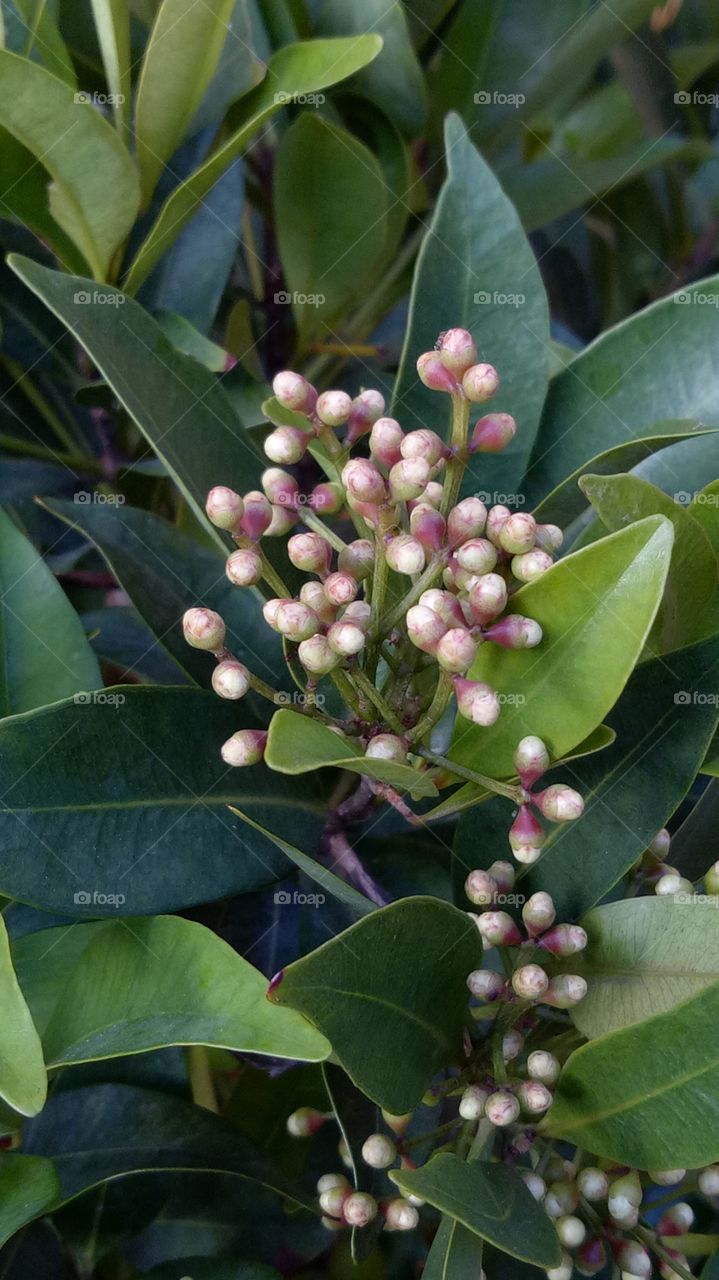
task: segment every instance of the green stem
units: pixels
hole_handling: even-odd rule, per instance
[[[457,501],[466,464],[457,453],[465,448],[467,441],[471,404],[463,394],[452,396],[452,419],[450,447],[456,451],[446,465],[443,483],[443,495],[440,511],[446,517]]]
[[[277,571],[273,567],[270,563],[265,553],[258,545],[256,548],[260,556],[262,564],[262,577],[275,592],[280,597],[284,599],[292,598],[292,593]]]
[[[657,1257],[670,1265],[674,1272],[684,1280],[696,1280],[695,1276],[672,1257],[668,1250],[660,1244],[655,1233],[649,1229],[641,1227],[637,1227],[634,1232],[635,1237],[648,1246]],[[677,1237],[677,1242],[680,1243],[682,1237]]]
[[[452,1120],[445,1123],[433,1130],[409,1139],[402,1144],[404,1148],[409,1149],[442,1136],[450,1132],[463,1122],[461,1117],[456,1117]]]
[[[521,787],[501,783],[496,780],[466,768],[443,756],[432,753],[425,749],[420,749],[419,754],[436,765],[440,765],[458,777],[482,787],[499,795],[504,796],[518,805],[522,802],[523,792]]]
[[[349,673],[350,679],[374,706],[381,716],[384,722],[398,735],[404,737],[406,733],[406,729],[384,699],[382,695],[361,669],[356,668]]]
[[[414,583],[410,591],[389,613],[383,620],[375,620],[374,633],[388,635],[395,625],[404,618],[409,608],[413,606],[424,592],[430,588],[435,580],[440,574],[446,563],[446,554],[442,553],[433,558],[422,573]]]
[[[453,684],[451,674],[440,669],[438,682],[432,699],[427,709],[410,733],[410,739],[418,743],[431,731],[447,709],[453,693]]]
[[[208,1052],[206,1047],[202,1045],[193,1045],[188,1048],[189,1074],[193,1101],[195,1105],[218,1114],[219,1109],[208,1059]]]
[[[303,524],[326,539],[338,553],[346,549],[346,542],[323,522],[315,513],[305,507],[300,507],[298,511],[299,518]]]
[[[341,696],[350,709],[358,716],[363,719],[367,719],[366,715],[362,715],[360,710],[359,701],[356,692],[345,671],[336,668],[329,673],[330,677]]]

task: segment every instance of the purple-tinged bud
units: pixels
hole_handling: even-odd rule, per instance
[[[575,954],[585,949],[588,941],[586,931],[579,926],[570,924],[560,924],[551,929],[538,940],[538,946],[556,956],[565,957]]]
[[[226,563],[226,573],[229,581],[238,586],[250,586],[256,584],[262,576],[262,563],[261,558],[257,552],[251,549],[238,549],[229,556]]]
[[[579,1194],[575,1185],[568,1180],[560,1179],[550,1185],[545,1198],[544,1205],[545,1210],[550,1217],[556,1219],[573,1211],[579,1205]]]
[[[483,1115],[486,1103],[491,1094],[490,1090],[477,1085],[470,1085],[463,1093],[459,1105],[459,1116],[466,1120],[477,1120]]]
[[[447,524],[448,544],[453,547],[470,539],[478,537],[484,533],[487,519],[487,509],[484,503],[477,497],[467,497],[455,505],[448,515]]]
[[[427,548],[437,552],[443,545],[446,531],[446,522],[440,512],[428,505],[419,504],[413,508],[410,517],[410,529],[413,536]]]
[[[503,550],[514,555],[530,551],[534,545],[536,530],[536,521],[531,514],[523,512],[514,512],[504,523],[499,534],[499,542]]]
[[[640,1280],[647,1280],[652,1275],[653,1267],[651,1257],[647,1251],[639,1242],[631,1240],[623,1240],[618,1246],[615,1255],[615,1259],[622,1273]]]
[[[343,1206],[343,1215],[347,1224],[360,1228],[366,1226],[376,1217],[378,1210],[377,1202],[371,1194],[360,1192],[354,1192],[346,1200]]]
[[[289,601],[282,598],[274,598],[265,602],[262,607],[262,611],[265,622],[274,630],[278,631],[277,622],[277,614],[281,605],[285,603],[289,603]]]
[[[549,977],[539,964],[526,964],[515,970],[511,978],[512,986],[516,995],[525,1000],[539,1000],[549,987]]]
[[[299,643],[298,652],[299,660],[306,671],[313,675],[326,675],[337,666],[339,659],[330,647],[327,638],[319,633]]]
[[[533,795],[533,801],[544,817],[553,822],[563,822],[576,820],[581,816],[584,810],[584,802],[579,793],[563,784],[552,784],[544,790]]]
[[[491,970],[478,969],[470,972],[467,978],[467,986],[470,992],[474,997],[491,1003],[502,997],[506,990],[506,982],[502,975]]]
[[[385,400],[379,391],[372,389],[366,389],[353,399],[348,420],[348,428],[345,442],[349,447],[353,444],[373,426],[385,412]]]
[[[476,724],[484,727],[488,727],[495,723],[500,713],[500,705],[497,693],[487,683],[457,678],[453,681],[458,710],[461,715]]]
[[[415,1230],[419,1222],[419,1215],[416,1207],[408,1200],[401,1198],[395,1198],[387,1203],[384,1210],[387,1229],[392,1231],[396,1230],[401,1231]]]
[[[595,1276],[605,1268],[608,1258],[606,1247],[601,1237],[595,1236],[583,1243],[576,1252],[574,1259],[576,1268],[580,1275],[587,1276]]]
[[[541,549],[550,553],[560,548],[564,540],[564,535],[562,530],[558,526],[551,524],[544,524],[538,523],[536,527],[535,538],[535,544]]]
[[[426,560],[424,547],[417,539],[408,534],[401,534],[386,541],[385,550],[386,559],[390,568],[401,574],[411,575],[421,572],[425,566]]]
[[[698,1186],[700,1191],[705,1195],[709,1197],[719,1196],[719,1165],[712,1165],[704,1169],[699,1173],[698,1180]]]
[[[684,1179],[687,1169],[673,1169],[671,1170],[648,1170],[648,1177],[657,1185],[664,1186],[675,1186]]]
[[[691,1206],[685,1202],[681,1202],[672,1206],[662,1214],[656,1229],[659,1236],[673,1236],[682,1235],[689,1231],[694,1222],[695,1216]]]
[[[481,869],[477,869],[470,872],[466,878],[464,887],[466,895],[473,904],[487,906],[491,905],[498,891],[497,883],[488,872]]]
[[[425,489],[416,501],[433,507],[436,509],[440,509],[443,497],[443,485],[439,482],[434,480],[429,482]]]
[[[537,851],[537,857],[545,841],[544,830],[536,817],[532,812],[528,805],[521,805],[509,831],[509,842],[516,858],[518,850],[530,847]],[[535,861],[536,857],[528,860]]]
[[[243,501],[239,494],[226,486],[215,486],[208,493],[206,503],[206,512],[210,522],[216,527],[231,532],[238,532],[244,509]]]
[[[666,860],[666,856],[669,852],[671,843],[671,835],[667,828],[662,828],[652,840],[647,848],[649,852],[662,861]]]
[[[500,575],[493,573],[486,573],[471,588],[469,592],[469,603],[472,616],[477,625],[484,626],[501,614],[507,603],[507,587],[505,581]]]
[[[413,644],[423,652],[431,654],[435,653],[440,640],[447,630],[445,622],[430,607],[420,604],[409,608],[405,620],[409,637]]]
[[[659,1274],[663,1280],[683,1280],[682,1274],[671,1264],[673,1263],[683,1268],[683,1276],[689,1271],[689,1262],[685,1254],[665,1246],[665,1253],[672,1259],[671,1263],[664,1260],[659,1262]]]
[[[547,1051],[535,1050],[529,1054],[527,1062],[527,1069],[530,1079],[548,1085],[555,1083],[560,1073],[560,1063],[554,1055]]]
[[[409,499],[416,499],[424,491],[430,478],[431,472],[429,463],[424,458],[410,458],[401,460],[393,465],[389,473],[389,487],[391,496],[394,501],[405,501]]]
[[[551,978],[548,989],[543,998],[543,1002],[555,1008],[562,1009],[568,1009],[579,1003],[586,996],[587,984],[584,978],[579,975],[561,974]]]
[[[212,674],[212,686],[214,690],[220,697],[230,700],[237,700],[244,697],[250,686],[249,672],[244,665],[232,659],[222,661],[217,665]]]
[[[431,389],[453,394],[459,390],[457,379],[443,364],[440,354],[434,351],[424,353],[418,358],[416,366],[418,375],[423,384]]]
[[[328,629],[327,638],[330,646],[335,653],[344,658],[351,657],[360,652],[365,647],[365,635],[363,629],[353,622],[341,620],[335,623]]]
[[[277,610],[275,617],[276,629],[290,641],[298,642],[308,639],[317,633],[320,627],[319,619],[312,609],[299,600],[289,600],[281,603]]]
[[[512,441],[516,433],[516,420],[508,413],[491,413],[480,418],[474,427],[470,441],[470,453],[497,453],[503,451]]]
[[[522,1109],[532,1115],[538,1115],[547,1111],[552,1104],[553,1096],[550,1090],[542,1083],[530,1080],[522,1082],[518,1088],[518,1096]]]
[[[322,583],[315,580],[311,580],[302,584],[300,591],[300,600],[311,608],[317,615],[321,623],[325,626],[331,625],[336,619],[336,608],[328,599]]]
[[[386,488],[384,479],[375,464],[368,459],[356,458],[347,462],[342,471],[341,478],[349,497],[358,502],[374,504],[383,502],[386,497]]]
[[[487,942],[489,946],[518,946],[522,940],[521,933],[510,915],[503,911],[493,911],[484,913],[479,916],[477,926],[481,935]]]
[[[390,1138],[381,1133],[374,1133],[367,1138],[362,1147],[362,1157],[365,1163],[376,1169],[384,1169],[389,1167],[395,1160],[397,1156],[397,1148]]]
[[[511,564],[512,574],[523,583],[530,583],[537,580],[553,566],[552,556],[541,550],[536,549],[520,555],[515,555],[512,559]]]
[[[607,1198],[609,1187],[609,1180],[605,1171],[598,1167],[588,1166],[579,1172],[577,1179],[577,1185],[582,1196],[590,1202],[597,1202]]]
[[[321,482],[313,488],[309,497],[308,504],[315,512],[325,515],[337,514],[341,509],[344,502],[344,492],[339,484],[328,482]]]
[[[490,1095],[485,1104],[485,1116],[490,1123],[498,1127],[505,1127],[513,1123],[518,1119],[520,1111],[520,1103],[514,1095],[504,1090],[498,1090]]]
[[[292,465],[301,461],[305,454],[310,440],[310,435],[299,428],[290,426],[279,426],[266,437],[263,447],[266,456],[276,463],[283,465]]]
[[[569,1249],[577,1248],[583,1243],[586,1237],[586,1227],[582,1220],[572,1215],[565,1215],[556,1220],[555,1225],[561,1244]]]
[[[446,331],[442,336],[439,348],[440,359],[446,368],[456,376],[460,377],[477,361],[477,348],[471,333],[465,329],[455,328]]]
[[[507,649],[521,649],[534,648],[542,641],[543,632],[539,623],[531,619],[515,614],[503,618],[484,632],[484,638]]]
[[[338,566],[341,572],[350,573],[358,582],[366,579],[373,571],[375,555],[374,544],[368,539],[357,539],[343,548],[338,557]]]
[[[670,873],[660,876],[654,887],[655,894],[662,896],[673,897],[679,895],[688,896],[694,896],[694,886],[692,882],[677,873]]]
[[[404,433],[398,421],[389,417],[380,417],[372,426],[369,443],[372,455],[389,468],[401,460],[401,444]]]
[[[550,765],[550,757],[545,744],[540,738],[534,735],[528,735],[519,742],[513,757],[513,763],[522,783],[525,788],[529,787],[546,772]]]
[[[240,524],[241,531],[254,542],[259,540],[269,527],[271,523],[273,514],[271,504],[261,491],[252,491],[244,495],[244,511]]]
[[[494,546],[488,540],[481,538],[472,538],[461,544],[456,550],[456,558],[461,568],[472,574],[482,575],[488,573],[495,567],[497,560],[497,552]]]
[[[463,390],[467,398],[474,403],[481,403],[492,398],[498,389],[500,380],[497,371],[492,365],[485,363],[478,363],[469,367],[465,372],[462,379]]]
[[[338,607],[347,605],[356,599],[358,591],[358,582],[352,575],[346,572],[339,571],[329,574],[322,584],[329,600]]]
[[[330,427],[337,427],[343,424],[348,420],[352,407],[352,399],[348,394],[340,390],[329,390],[319,395],[315,408],[316,415],[323,424]]]
[[[292,507],[277,505],[273,505],[271,509],[272,511],[272,517],[270,523],[265,532],[265,537],[284,537],[297,524],[297,516],[296,512]]]
[[[183,616],[183,629],[185,641],[194,648],[210,652],[221,651],[224,645],[226,630],[224,621],[219,614],[211,610],[203,608],[190,608]]]
[[[512,1029],[504,1035],[502,1042],[502,1056],[505,1063],[512,1061],[520,1055],[524,1046],[524,1037],[517,1029]]]
[[[543,1178],[534,1172],[527,1170],[519,1170],[520,1174],[525,1184],[535,1200],[539,1203],[543,1200],[546,1193],[546,1184]]]
[[[477,652],[477,642],[468,630],[459,627],[448,630],[439,642],[436,651],[436,657],[439,664],[445,671],[457,674],[464,674],[473,663]]]
[[[510,517],[512,513],[508,507],[498,504],[489,509],[487,516],[486,527],[486,535],[492,543],[498,547],[501,545],[499,541],[499,536],[506,520]]]
[[[428,462],[430,466],[434,466],[446,453],[446,446],[440,437],[433,430],[422,428],[409,433],[403,437],[400,446],[401,457],[405,459],[420,458]]]
[[[268,735],[266,731],[247,729],[237,732],[225,742],[221,749],[221,756],[226,764],[235,767],[244,767],[257,764],[263,759]],[[306,1136],[298,1132],[292,1136]],[[302,1108],[302,1112],[311,1110]],[[288,1131],[292,1132],[289,1127],[288,1119]]]
[[[508,893],[513,889],[516,877],[513,865],[507,861],[500,860],[492,863],[488,869],[489,873],[495,880],[499,893]]]
[[[313,532],[295,534],[288,540],[287,551],[290,561],[296,568],[305,572],[313,572],[323,576],[327,573],[331,564],[332,550],[330,543],[322,536]]]
[[[272,504],[282,506],[295,508],[299,491],[299,485],[296,479],[290,474],[278,467],[265,469],[261,478],[262,487],[267,498]]]
[[[344,610],[342,616],[342,621],[351,621],[361,628],[366,633],[369,629],[372,617],[372,609],[369,603],[364,600],[358,600],[349,604]]]
[[[447,627],[465,627],[466,621],[459,599],[450,592],[435,588],[431,588],[421,594],[419,603],[429,608],[440,617]]]
[[[273,378],[272,388],[276,399],[285,407],[305,415],[312,413],[317,402],[317,391],[302,375],[289,371],[282,371]]]
[[[387,733],[381,733],[372,738],[368,744],[365,753],[366,758],[384,760],[402,764],[406,763],[407,757],[406,743],[398,736]]]

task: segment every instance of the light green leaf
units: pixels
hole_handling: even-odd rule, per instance
[[[422,130],[426,112],[426,92],[422,68],[412,47],[403,6],[396,0],[363,0],[361,7],[352,0],[324,0],[317,17],[316,32],[322,36],[360,36],[369,31],[378,35],[383,39],[383,51],[374,62],[355,76],[352,87],[376,103],[407,136],[413,137]]]
[[[71,58],[61,36],[53,16],[54,6],[47,4],[38,4],[36,0],[12,0],[11,4],[5,1],[0,7],[0,47],[44,64],[49,72],[76,90],[77,80]]]
[[[481,960],[479,934],[466,914],[434,898],[416,897],[399,901],[371,914],[281,972],[274,981],[268,998],[302,1011],[331,1042],[335,1056],[358,1087],[385,1109],[400,1115],[416,1106],[439,1067],[460,1060],[466,996],[465,976]]]
[[[711,544],[715,554],[719,558],[719,480],[715,480],[694,495],[688,510],[693,520],[700,524]]]
[[[36,162],[32,153],[4,128],[0,128],[0,145],[3,157],[2,174],[0,181],[0,204],[4,218],[29,228],[50,246],[66,269],[86,274],[90,269],[83,255],[53,217],[48,207],[47,172]]]
[[[617,700],[643,648],[663,593],[674,533],[668,519],[654,515],[557,563],[538,581],[522,588],[512,598],[509,611],[535,619],[543,628],[543,640],[535,650],[509,651],[490,644],[482,645],[470,673],[471,678],[486,681],[501,694],[514,695],[506,701],[496,724],[490,728],[477,728],[458,718],[449,757],[495,778],[513,775],[513,754],[520,737],[537,733],[547,744],[552,757],[559,760],[598,725]]]
[[[50,1159],[30,1155],[1,1153],[0,1161],[0,1240],[4,1243],[30,1221],[43,1215],[58,1199],[60,1187],[59,1178],[54,1164]]]
[[[129,10],[128,0],[91,0],[94,21],[109,90],[114,99],[112,104],[115,121],[124,139],[130,110],[130,100],[132,91]]]
[[[25,1116],[34,1116],[43,1108],[47,1092],[47,1077],[40,1040],[14,971],[5,923],[0,916],[0,1098],[16,1111]]]

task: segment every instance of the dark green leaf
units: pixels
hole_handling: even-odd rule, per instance
[[[464,1280],[468,1277],[481,1275],[483,1256],[483,1241],[455,1218],[445,1215],[442,1219],[429,1252],[423,1273],[423,1280]]]
[[[319,11],[316,27],[317,34],[325,36],[359,36],[366,32],[376,33],[383,39],[382,53],[368,67],[358,72],[352,86],[376,103],[405,134],[412,137],[422,130],[426,109],[426,93],[422,70],[412,47],[402,6],[397,0],[365,0],[360,7],[352,0],[324,0]]]
[[[22,1155],[11,1155],[3,1153],[0,1157],[0,1242],[4,1243],[27,1223],[44,1214],[57,1200],[59,1193],[59,1179],[53,1161],[38,1156]]]

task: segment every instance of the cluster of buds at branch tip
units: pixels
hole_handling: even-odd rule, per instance
[[[527,796],[526,802],[521,805],[509,831],[509,843],[515,858],[524,865],[531,865],[539,859],[546,839],[545,831],[532,807],[548,821],[559,823],[576,820],[584,812],[584,801],[578,792],[563,784],[553,784],[541,791],[530,793],[529,789],[550,767],[550,757],[546,746],[541,739],[532,734],[520,740],[514,754],[514,764],[521,784]]]

